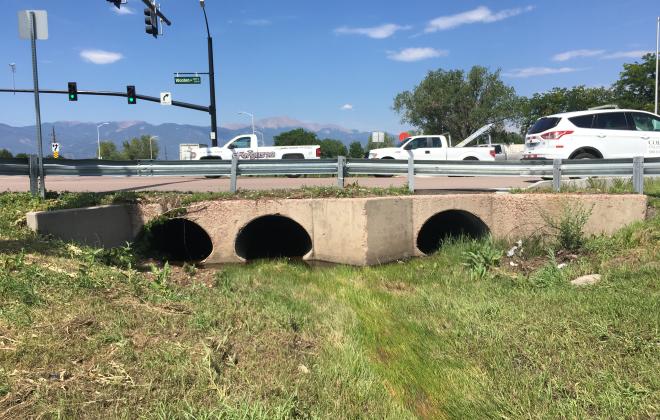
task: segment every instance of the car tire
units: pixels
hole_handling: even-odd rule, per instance
[[[213,157],[211,158],[203,158],[199,160],[222,160],[221,158]],[[205,178],[210,179],[218,179],[222,177],[220,176],[205,176]]]
[[[304,159],[304,156],[300,155],[284,155],[281,160],[300,159]],[[299,175],[286,175],[287,178],[298,178],[302,176],[303,175],[297,174]]]
[[[582,152],[572,158],[572,160],[591,159],[597,159],[597,157],[590,153],[586,152]]]
[[[395,176],[393,175],[374,175],[374,177],[381,178],[387,178]],[[381,158],[381,160],[392,160],[395,158],[389,157],[384,157],[386,158]]]

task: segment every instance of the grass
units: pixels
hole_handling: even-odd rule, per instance
[[[509,245],[489,240],[454,240],[431,257],[370,268],[336,267],[317,269],[292,261],[263,261],[245,266],[202,267],[155,265],[142,267],[129,248],[108,252],[36,237],[24,227],[24,212],[31,209],[58,208],[77,202],[100,200],[82,195],[56,196],[42,203],[26,194],[0,194],[0,418],[54,417],[77,418],[258,418],[655,418],[660,410],[660,223],[659,217],[624,229],[613,237],[589,237],[569,257],[551,240],[525,237],[523,252],[511,258],[504,256]],[[594,272],[603,275],[597,286],[577,288],[568,285],[571,278]]]

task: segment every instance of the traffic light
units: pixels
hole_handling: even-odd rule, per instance
[[[157,38],[159,32],[157,11],[155,3],[151,3],[153,7],[146,8],[144,9],[145,21],[145,33],[150,34],[155,38]]]
[[[136,99],[137,101],[136,95],[136,91],[135,86],[131,85],[130,85],[128,86],[127,87],[127,96],[128,104],[136,104]]]
[[[77,83],[75,82],[69,82],[68,85],[68,95],[69,101],[77,101],[78,99]]]

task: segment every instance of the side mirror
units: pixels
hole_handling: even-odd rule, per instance
[[[412,143],[409,143],[404,146],[404,150],[413,150]]]
[[[232,149],[236,148],[236,145],[233,143],[227,146],[228,149]]]

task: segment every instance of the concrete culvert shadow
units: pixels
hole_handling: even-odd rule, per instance
[[[197,224],[189,220],[181,218],[175,218],[163,221],[152,226],[149,232],[148,243],[150,251],[171,261],[183,262],[188,261],[201,261],[207,258],[213,252],[213,246],[211,238],[205,230]]]
[[[427,255],[431,254],[440,249],[445,240],[462,237],[477,238],[485,236],[489,234],[489,228],[480,218],[471,213],[461,210],[448,210],[436,214],[427,220],[419,231],[417,239],[417,248],[422,252]]]
[[[306,230],[299,224],[290,218],[278,215],[267,215],[254,219],[239,232],[235,242],[235,250],[237,255],[246,260],[289,257],[291,258],[302,257],[312,250],[312,241]]]

